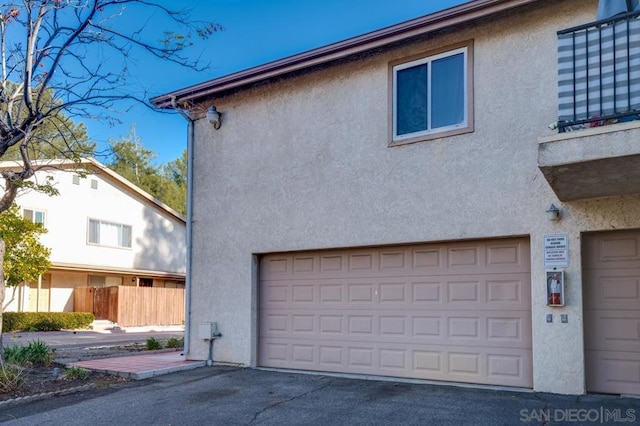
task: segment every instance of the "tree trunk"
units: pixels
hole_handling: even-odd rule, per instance
[[[3,263],[5,251],[5,242],[0,238],[0,363],[4,363],[4,359],[3,355],[4,351],[3,342],[3,320],[4,300],[5,296],[6,288],[3,269]]]

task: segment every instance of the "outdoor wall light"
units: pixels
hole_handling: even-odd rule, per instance
[[[215,106],[212,106],[207,109],[206,115],[207,121],[213,125],[214,129],[219,129],[221,125],[221,113],[218,112]]]
[[[546,211],[547,219],[551,221],[555,221],[559,219],[560,217],[560,209],[557,207],[552,203]]]

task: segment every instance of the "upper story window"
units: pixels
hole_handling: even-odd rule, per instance
[[[93,219],[89,219],[88,243],[91,244],[114,247],[131,248],[132,246],[132,228],[130,225],[126,225],[98,220]]]
[[[46,212],[37,210],[29,209],[23,209],[23,214],[24,218],[31,221],[35,223],[39,223],[44,225],[45,221],[45,213]]]
[[[91,181],[90,185],[92,189],[97,189],[98,187],[98,181],[94,179],[91,179]]]
[[[72,178],[72,183],[75,185],[79,185],[80,183],[80,176],[78,175],[73,175]]]
[[[392,144],[409,143],[472,131],[472,43],[461,45],[391,64],[392,82]]]

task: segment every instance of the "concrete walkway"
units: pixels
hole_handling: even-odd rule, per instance
[[[160,375],[202,367],[206,365],[206,361],[188,361],[179,351],[140,355],[108,358],[74,362],[68,365],[89,369],[95,371],[107,373],[135,380],[140,380]]]

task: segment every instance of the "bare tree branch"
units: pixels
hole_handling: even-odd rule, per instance
[[[40,159],[44,155],[54,155],[69,159],[79,159],[91,146],[85,132],[78,133],[67,119],[98,119],[112,124],[119,121],[112,113],[121,105],[140,103],[148,106],[146,90],[129,84],[129,61],[141,54],[197,69],[204,69],[203,65],[187,56],[184,50],[192,45],[194,38],[206,39],[223,28],[211,22],[192,21],[187,11],[170,9],[159,2],[148,0],[14,0],[0,3],[0,64],[2,79],[0,87],[0,158],[10,155],[21,164],[20,170],[0,172],[5,181],[5,191],[0,201],[0,213],[9,206],[22,182],[34,176],[33,158]],[[139,22],[138,27],[132,29],[127,25],[118,25],[124,17],[137,12],[136,18],[127,22]],[[164,17],[165,28],[154,24],[159,16]],[[97,51],[107,60],[100,61],[95,57]],[[140,10],[146,11],[140,20]],[[117,57],[123,62],[120,68]]]

